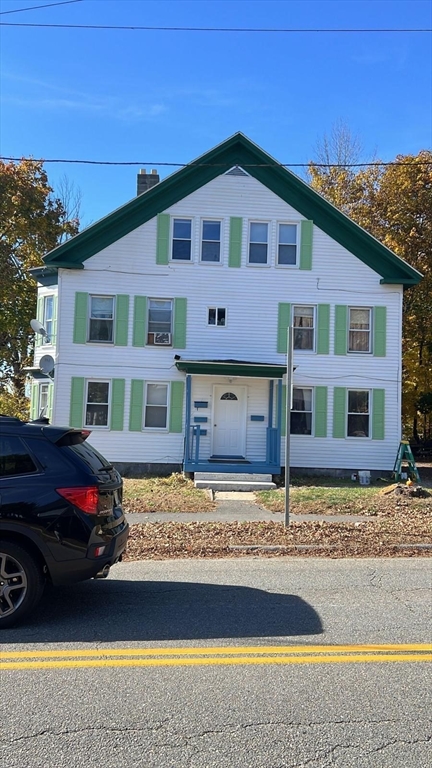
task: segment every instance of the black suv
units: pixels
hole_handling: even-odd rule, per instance
[[[112,565],[120,560],[127,543],[129,527],[122,512],[122,479],[113,466],[86,441],[90,431],[50,426],[45,418],[27,423],[16,418],[0,416],[0,628],[10,627],[36,606],[43,593],[45,581],[49,580],[55,585],[71,584],[85,579],[106,577]]]

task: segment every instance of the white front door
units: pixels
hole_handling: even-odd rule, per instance
[[[214,385],[213,424],[213,456],[228,457],[245,457],[246,439],[246,387],[228,385]]]

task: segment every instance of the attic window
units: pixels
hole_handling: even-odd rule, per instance
[[[236,165],[225,174],[225,175],[238,176],[243,176],[247,177],[249,174],[246,173],[240,166]]]

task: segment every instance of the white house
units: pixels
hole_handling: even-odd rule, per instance
[[[378,242],[242,134],[235,135],[158,184],[158,176],[141,174],[141,181],[154,183],[148,190],[47,254],[44,267],[35,271],[38,281],[38,317],[48,333],[36,341],[32,391],[32,417],[45,407],[52,422],[91,429],[91,442],[123,471],[204,470],[280,473],[284,463],[284,386],[287,326],[294,325],[293,409],[291,415],[291,462],[292,468],[342,470],[390,470],[393,466],[401,435],[401,331],[403,290],[421,280],[420,274]],[[39,373],[40,358],[48,353],[55,361],[53,378]]]

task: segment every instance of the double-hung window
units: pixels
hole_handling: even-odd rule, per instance
[[[42,338],[42,344],[53,344],[53,324],[54,302],[54,295],[44,296],[43,325],[47,335]]]
[[[312,429],[313,392],[312,388],[301,388],[293,387],[293,403],[290,418],[290,430],[291,434],[302,435],[312,435]]]
[[[38,416],[47,416],[48,402],[49,384],[40,384],[39,387],[39,404],[38,402],[39,407]]]
[[[168,407],[168,384],[160,383],[147,383],[146,388],[145,413],[144,427],[154,429],[167,429]]]
[[[148,310],[148,326],[147,343],[150,345],[171,345],[172,331],[173,301],[170,299],[149,299]]]
[[[109,406],[110,386],[110,382],[94,381],[87,381],[86,404],[86,408],[85,425],[95,427],[107,427],[109,422]]]
[[[281,224],[278,225],[278,244],[277,261],[278,265],[291,266],[295,266],[297,262],[297,224]]]
[[[172,260],[185,261],[191,261],[191,256],[192,250],[191,246],[192,242],[192,220],[184,218],[173,218],[173,225],[172,250]]]
[[[268,223],[262,222],[250,222],[249,229],[249,255],[248,264],[259,264],[264,265],[268,263],[268,241],[269,231]]]
[[[88,341],[93,342],[113,343],[113,335],[114,315],[114,296],[90,295],[90,309],[89,328]]]
[[[347,433],[348,437],[369,437],[370,409],[370,393],[366,390],[348,390],[347,428]]]
[[[296,305],[293,308],[294,344],[294,350],[300,350],[313,351],[315,344],[315,310],[314,306]]]
[[[203,220],[202,225],[201,259],[201,262],[220,263],[221,259],[221,222],[212,220]]]
[[[349,307],[349,331],[348,352],[371,353],[371,308],[359,308]]]

